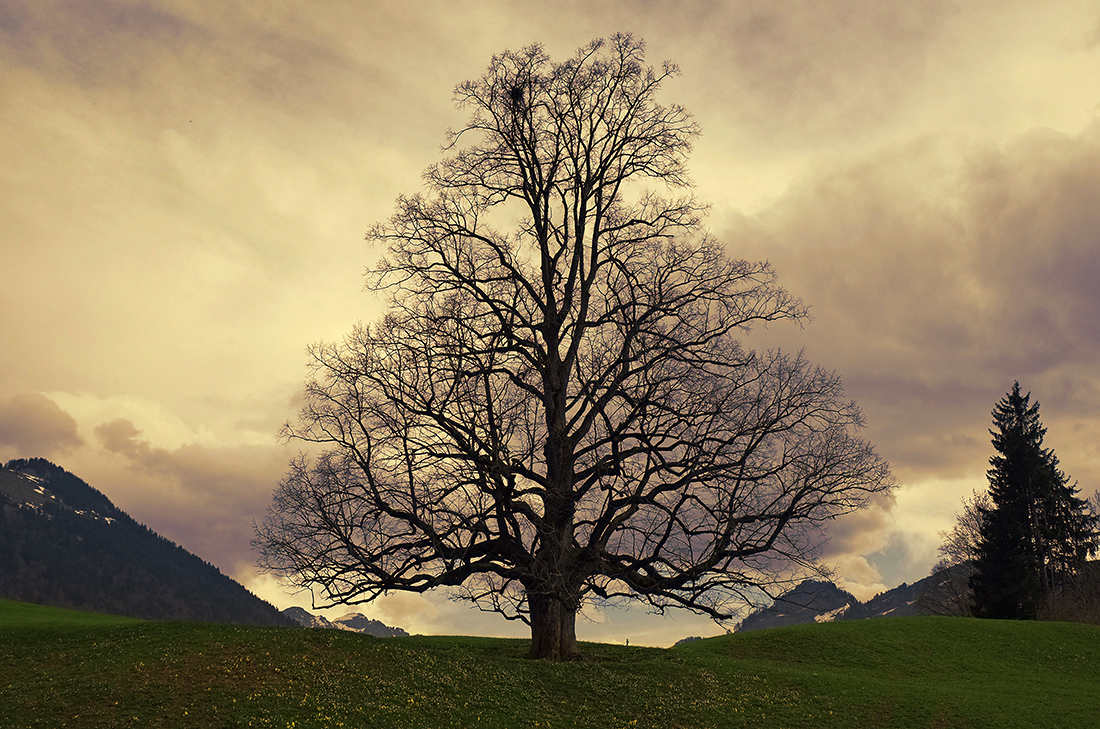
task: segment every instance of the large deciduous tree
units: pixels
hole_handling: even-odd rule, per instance
[[[730,258],[699,224],[703,208],[692,196],[684,162],[698,129],[683,107],[657,103],[658,88],[678,69],[646,67],[642,43],[625,34],[589,44],[566,62],[554,63],[538,45],[495,56],[483,77],[457,86],[456,103],[472,113],[466,126],[450,135],[446,159],[426,171],[426,192],[398,199],[395,215],[368,235],[388,253],[368,275],[368,287],[388,298],[388,314],[337,343],[314,346],[305,407],[288,436],[324,446],[317,456],[295,460],[256,536],[262,566],[337,603],[363,602],[393,590],[421,592],[440,587],[531,626],[531,656],[565,660],[576,655],[575,616],[586,600],[635,598],[658,610],[677,605],[720,619],[730,618],[745,591],[777,583],[814,562],[821,522],[857,508],[892,484],[886,463],[855,432],[862,418],[835,375],[778,350],[761,353],[742,348],[738,336],[755,324],[804,318],[804,306],[778,286],[769,265]]]
[[[1034,618],[1053,600],[1097,548],[1097,520],[1084,500],[1077,497],[1078,489],[1067,480],[1053,451],[1042,447],[1045,434],[1039,415],[1039,403],[1030,404],[1030,393],[1022,395],[1018,381],[992,412],[995,429],[990,431],[997,455],[990,458],[991,469],[987,473],[990,485],[991,508],[981,508],[980,538],[971,582],[975,615],[998,618]]]

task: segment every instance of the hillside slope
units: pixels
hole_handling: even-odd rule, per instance
[[[48,605],[75,608],[146,619],[179,620],[267,625],[290,625],[294,622],[210,564],[140,524],[114,505],[106,496],[67,471],[43,459],[11,460],[0,472],[0,597]]]
[[[670,649],[581,643],[586,660],[560,664],[526,659],[526,640],[451,637],[377,638],[340,630],[292,630],[189,623],[124,623],[117,619],[0,601],[0,727],[10,728],[52,726],[83,727],[152,726],[167,728],[258,726],[327,729],[331,727],[548,727],[641,729],[755,727],[818,729],[1034,729],[1038,727],[1095,727],[1100,716],[1100,627],[1076,624],[928,617],[826,623],[733,634]]]

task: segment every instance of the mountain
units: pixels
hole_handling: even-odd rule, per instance
[[[408,633],[402,629],[388,626],[378,621],[368,618],[360,613],[350,613],[331,621],[335,626],[339,628],[380,637],[407,637]]]
[[[301,607],[293,606],[282,611],[282,614],[292,620],[298,625],[304,627],[334,629],[338,627],[322,616],[317,616],[310,613]]]
[[[806,580],[776,599],[772,606],[757,610],[746,617],[736,628],[738,632],[793,625],[811,622],[819,622],[835,620],[858,602],[854,596],[828,581]]]
[[[910,585],[906,583],[876,596],[865,602],[860,602],[851,594],[826,581],[805,580],[793,589],[777,598],[771,606],[754,611],[737,625],[737,632],[815,622],[909,616],[929,614],[929,610],[922,607],[920,596],[928,591],[933,583],[933,577],[928,577]]]
[[[866,602],[856,604],[844,615],[842,619],[851,620],[872,618],[879,617],[898,617],[930,614],[920,602],[921,595],[926,592],[932,582],[930,576],[912,584],[903,583],[897,587],[877,595]]]
[[[0,471],[0,597],[35,603],[158,620],[177,620],[265,625],[295,625],[293,621],[208,563],[132,519],[102,493],[60,467],[40,458],[9,461]]]
[[[385,625],[379,621],[368,618],[360,613],[350,613],[330,621],[321,616],[316,616],[299,607],[291,607],[282,611],[284,615],[290,618],[300,625],[306,627],[316,627],[346,630],[371,635],[377,637],[407,637],[408,633],[402,629]]]

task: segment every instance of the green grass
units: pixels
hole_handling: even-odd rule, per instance
[[[524,659],[527,641],[448,637],[378,639],[339,631],[147,622],[0,601],[0,727],[381,727],[838,727],[1100,727],[1100,628],[1073,624],[984,621],[956,618],[905,618],[801,626],[709,639],[669,650],[584,643],[585,661],[558,665]]]

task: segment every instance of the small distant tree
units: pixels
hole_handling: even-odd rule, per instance
[[[552,63],[539,45],[495,56],[483,77],[457,86],[457,102],[472,113],[468,124],[451,137],[448,156],[426,172],[427,192],[398,200],[395,215],[369,233],[388,255],[368,276],[369,287],[387,297],[390,310],[376,325],[358,327],[342,344],[316,345],[305,408],[287,436],[323,445],[320,456],[295,460],[256,536],[261,566],[340,604],[368,601],[392,590],[422,592],[440,587],[532,627],[531,656],[565,660],[576,655],[576,613],[586,601],[633,598],[659,611],[674,605],[729,620],[743,597],[813,567],[822,521],[853,510],[892,485],[887,465],[854,431],[863,423],[857,406],[844,399],[838,376],[785,353],[746,351],[737,338],[755,324],[804,318],[804,306],[778,286],[769,265],[733,259],[701,226],[702,208],[691,196],[684,160],[699,130],[683,107],[657,103],[658,88],[678,70],[645,66],[643,44],[626,34],[588,44],[566,62]]]
[[[1046,431],[1039,418],[1039,403],[1030,404],[1030,393],[1022,395],[1018,381],[992,412],[995,429],[990,431],[997,454],[990,459],[991,468],[987,473],[990,485],[991,508],[979,508],[981,520],[977,559],[971,581],[975,614],[986,618],[1034,618],[1066,587],[1098,546],[1097,521],[1086,501],[1077,497],[1077,486],[1069,484],[1053,451],[1042,447]]]
[[[942,542],[939,551],[940,558],[933,568],[931,585],[919,596],[920,606],[927,612],[944,615],[967,616],[972,615],[973,599],[970,583],[978,553],[983,515],[993,507],[988,492],[975,490],[970,497],[962,499],[962,510],[956,514],[956,522],[950,531],[939,532]]]

